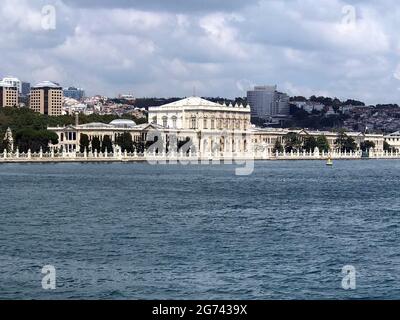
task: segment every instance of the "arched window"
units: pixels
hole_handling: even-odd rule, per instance
[[[157,118],[155,115],[152,119],[152,123],[154,124],[157,124]]]
[[[224,129],[229,129],[229,119],[228,118],[224,118],[224,124],[223,125]]]
[[[176,129],[177,127],[177,117],[175,116],[173,116],[172,119],[173,128]]]
[[[196,117],[194,116],[191,117],[191,122],[190,129],[196,129],[197,125],[196,124]]]
[[[165,115],[162,119],[164,129],[165,128],[168,126],[168,119]]]
[[[218,121],[218,129],[222,130],[223,128],[223,121],[224,120],[220,119]]]

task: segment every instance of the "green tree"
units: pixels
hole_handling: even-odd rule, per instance
[[[344,151],[355,151],[357,148],[357,144],[353,138],[352,137],[348,137],[345,144],[344,149]]]
[[[101,150],[103,153],[107,150],[108,153],[112,153],[113,151],[113,146],[112,141],[110,137],[111,136],[105,135],[102,142]]]
[[[160,150],[160,148],[154,144],[159,140],[159,138],[158,136],[154,136],[152,141],[148,135],[148,138],[149,140],[145,142],[145,148],[146,150],[153,149],[157,154],[163,151],[164,150]]]
[[[138,141],[133,143],[134,147],[135,150],[139,153],[143,153],[145,149],[145,143],[142,141]]]
[[[330,146],[328,141],[326,137],[327,136],[321,135],[319,137],[318,135],[316,142],[317,140],[317,145],[318,149],[322,152],[322,151],[327,152],[330,150]]]
[[[194,148],[192,147],[194,146],[193,142],[190,137],[186,137],[184,140],[178,139],[178,152],[184,152],[187,154],[189,154],[189,151]]]
[[[371,141],[367,140],[363,142],[361,142],[360,147],[361,150],[365,152],[365,151],[369,151],[370,149],[374,149],[375,147],[375,143]]]
[[[335,146],[340,149],[342,150],[346,144],[347,136],[345,132],[346,131],[341,130],[338,134],[337,139],[335,141]]]
[[[280,139],[277,139],[274,145],[273,152],[275,153],[277,152],[282,153],[284,149],[280,141],[278,140]]]
[[[395,148],[392,146],[386,141],[384,141],[384,143],[383,147],[384,151],[390,152],[394,151],[392,152],[396,152],[396,148]]]
[[[4,139],[2,139],[0,145],[0,153],[2,153],[5,151],[3,150],[8,150],[8,142]],[[4,136],[5,135],[0,133],[0,136]]]
[[[335,146],[342,152],[350,151],[354,151],[357,149],[357,145],[354,139],[346,134],[345,131],[341,130],[339,133],[337,138],[335,142]]]
[[[251,123],[259,127],[263,127],[266,121],[264,119],[257,117],[251,117]]]
[[[101,150],[101,143],[99,137],[96,136],[92,138],[92,144],[91,142],[92,152],[98,151],[96,152],[100,152]]]
[[[338,98],[334,98],[332,102],[332,106],[334,110],[335,114],[336,113],[339,111],[340,107],[342,104],[342,103]]]
[[[86,150],[88,153],[90,144],[88,135],[84,134],[81,134],[80,137],[80,152],[82,153]]]
[[[122,152],[124,152],[126,151],[130,153],[134,152],[134,148],[131,134],[128,132],[124,132],[124,133],[117,137],[116,144],[120,146]]]
[[[301,150],[302,145],[302,141],[301,137],[298,133],[292,132],[287,133],[284,138],[285,144],[285,151],[288,152]]]
[[[24,129],[16,131],[15,140],[15,146],[19,148],[19,151],[23,152],[27,152],[29,149],[33,152],[39,152],[41,148],[45,152],[49,151],[49,143],[58,144],[58,136],[56,133],[46,130],[36,130],[29,128],[28,129]]]
[[[317,145],[317,140],[312,136],[307,136],[304,140],[303,147],[305,150],[310,151],[314,151],[318,144]]]
[[[35,112],[32,109],[26,108],[5,107],[0,109],[0,131],[4,132],[9,127],[15,132],[24,129],[45,130],[49,127],[55,127],[59,126],[72,125],[75,123],[75,119],[73,115],[53,116],[45,115]],[[130,119],[134,121],[138,124],[145,123],[147,122],[146,118],[141,118],[139,119],[129,114],[125,114],[120,117],[116,115],[103,115],[95,114],[89,115],[79,114],[79,123],[84,124],[94,122],[108,123],[118,118]]]

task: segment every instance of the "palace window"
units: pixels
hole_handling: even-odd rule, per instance
[[[168,124],[168,119],[165,115],[162,119],[163,123],[163,127],[165,127],[166,128]]]
[[[152,119],[152,123],[154,124],[157,124],[157,118],[155,115]]]
[[[215,129],[215,119],[211,119],[211,129]]]
[[[203,128],[206,129],[207,129],[207,128],[208,122],[207,124],[208,120],[209,119],[205,118],[203,120]]]
[[[177,127],[177,118],[175,115],[173,118],[172,116],[172,120],[173,128],[176,129]]]
[[[196,129],[196,117],[191,117],[191,122],[190,129]]]

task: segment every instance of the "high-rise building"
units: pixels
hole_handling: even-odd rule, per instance
[[[17,87],[19,94],[21,94],[22,90],[22,83],[18,78],[14,77],[6,77],[1,81],[12,86],[13,87]]]
[[[289,115],[290,111],[289,103],[290,101],[290,97],[285,93],[277,92],[276,94],[277,110],[277,114],[280,115]]]
[[[48,81],[43,81],[32,87],[30,95],[30,108],[36,112],[47,115],[56,116],[62,115],[63,97],[63,92],[62,87],[55,83]]]
[[[18,106],[18,88],[7,83],[0,81],[0,107],[14,107]]]
[[[74,87],[70,87],[68,88],[63,90],[64,94],[64,97],[66,97],[74,99],[80,101],[85,97],[85,92],[83,89]]]
[[[273,86],[255,86],[254,89],[247,92],[247,98],[251,108],[252,116],[257,117],[263,119],[267,119],[276,116],[289,115],[289,98],[287,94],[281,93],[277,91],[277,86],[275,85]]]
[[[22,87],[21,91],[21,95],[25,97],[27,97],[29,95],[31,87],[31,84],[28,82],[22,82],[21,89]]]

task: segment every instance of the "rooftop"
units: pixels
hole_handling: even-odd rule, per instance
[[[136,123],[134,121],[127,119],[117,119],[110,122],[111,123],[109,124],[117,127],[132,127],[136,126]]]
[[[234,107],[232,104],[229,105],[216,103],[199,97],[192,96],[187,98],[183,99],[170,103],[157,107],[150,107],[153,109],[160,109],[158,108],[165,109],[173,108],[188,107],[206,107],[231,108],[235,107],[238,108],[250,108],[249,106],[245,106],[236,104]]]
[[[7,87],[11,88],[14,86],[9,83],[7,83],[5,82],[0,80],[0,87]]]
[[[40,82],[31,88],[58,88],[56,89],[60,88],[61,90],[61,86],[53,82],[49,81],[44,81]]]

